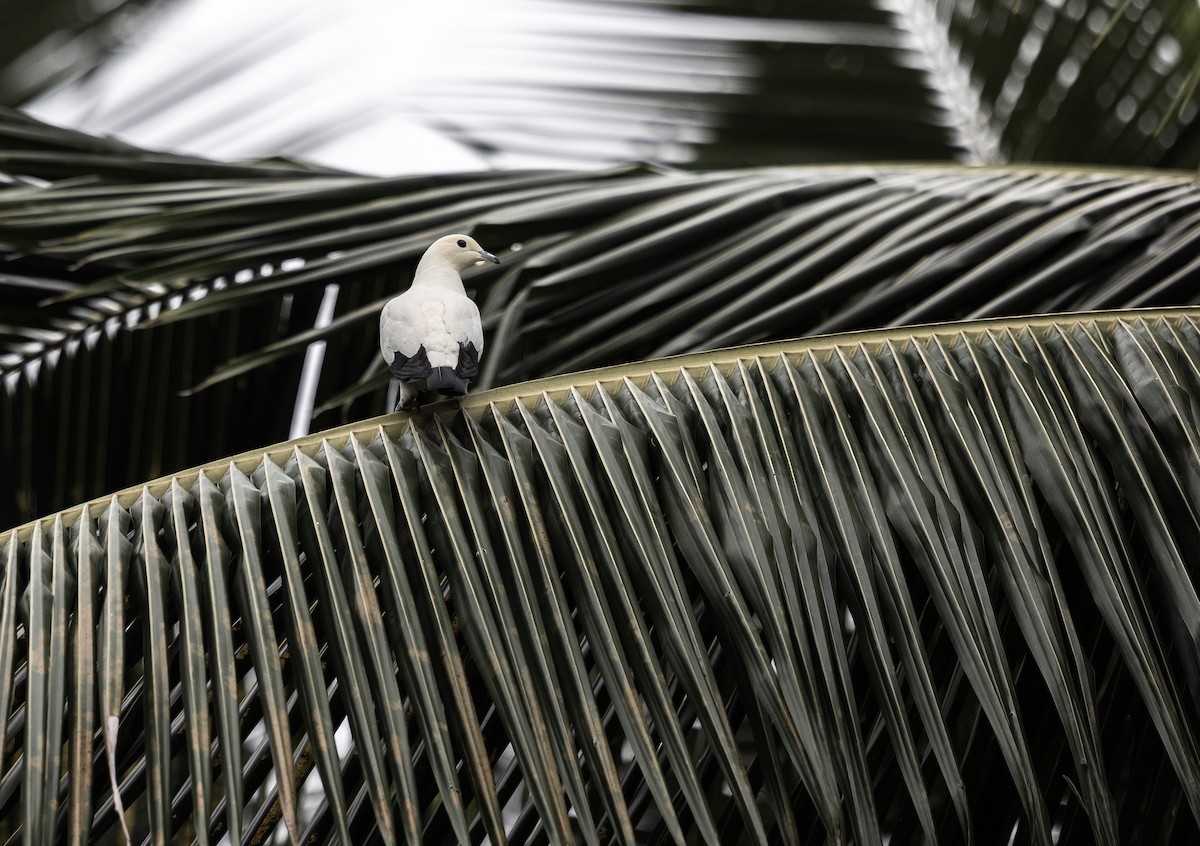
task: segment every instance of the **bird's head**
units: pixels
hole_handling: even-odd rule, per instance
[[[451,234],[438,239],[427,250],[422,259],[422,264],[432,260],[445,263],[460,272],[482,260],[500,264],[499,259],[491,253],[486,251],[469,235]]]

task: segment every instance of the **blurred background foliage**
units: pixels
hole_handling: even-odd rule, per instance
[[[149,146],[233,159],[276,154],[330,163],[349,170],[394,173],[474,167],[579,166],[635,160],[708,168],[833,161],[917,160],[1078,162],[1193,168],[1200,159],[1194,92],[1200,60],[1200,10],[1184,0],[814,0],[714,0],[702,3],[613,0],[454,0],[421,10],[398,10],[380,0],[360,0],[335,7],[312,0],[265,0],[249,10],[230,0],[53,2],[11,5],[0,50],[0,104],[27,108],[42,118]]]

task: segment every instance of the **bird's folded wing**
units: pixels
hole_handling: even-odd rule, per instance
[[[483,334],[479,312],[476,303],[465,297],[449,313],[453,336],[458,343],[458,353],[455,372],[461,379],[469,381],[475,378],[478,372],[480,355],[483,347]]]
[[[414,308],[415,303],[408,302],[408,297],[402,296],[394,299],[385,305],[380,317],[380,344],[382,355],[390,363],[397,352],[407,357],[415,355],[424,343],[427,332],[422,315],[419,308]]]
[[[480,316],[477,305],[465,295],[447,308],[446,324],[447,328],[454,340],[460,344],[473,343],[477,355],[483,351],[483,334]]]

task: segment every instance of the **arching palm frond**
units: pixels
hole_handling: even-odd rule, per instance
[[[376,179],[272,167],[236,168],[148,154],[144,163],[132,156],[98,183],[74,184],[69,139],[53,134],[44,143],[60,147],[19,165],[55,173],[55,182],[0,191],[0,239],[10,245],[0,369],[4,379],[5,460],[17,481],[4,493],[9,523],[148,477],[287,436],[303,352],[313,340],[329,344],[317,403],[360,417],[382,409],[384,375],[374,342],[377,309],[409,281],[417,257],[434,236],[468,230],[505,257],[503,267],[470,278],[489,333],[481,384],[500,384],[553,373],[677,352],[880,325],[1090,308],[1194,303],[1199,192],[1188,178],[1166,173],[877,166],[760,169],[694,173],[627,168],[587,174],[540,172]],[[340,285],[335,318],[325,328],[312,328],[325,284]],[[231,403],[256,422],[254,427],[221,425]]]
[[[742,348],[566,376],[485,393],[419,418],[381,418],[170,477],[0,536],[0,698],[6,754],[0,768],[0,824],[49,839],[65,825],[112,840],[123,805],[135,840],[213,842],[226,825],[235,838],[286,826],[296,843],[421,835],[423,842],[782,842],[963,840],[1052,842],[1051,835],[1106,843],[1195,838],[1200,813],[1196,641],[1200,604],[1186,558],[1199,539],[1195,402],[1200,394],[1200,312],[1185,310],[951,325]],[[96,599],[97,642],[80,613]],[[322,802],[297,803],[320,779]],[[76,761],[65,784],[58,777],[64,755]]]

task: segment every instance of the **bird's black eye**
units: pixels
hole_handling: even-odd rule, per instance
[[[461,239],[460,238],[457,242],[457,246],[461,248],[465,248],[466,244],[465,240]]]

